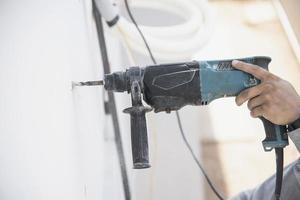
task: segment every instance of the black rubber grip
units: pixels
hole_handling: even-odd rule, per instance
[[[140,169],[149,168],[150,166],[149,161],[148,142],[147,129],[145,113],[149,110],[151,110],[152,109],[142,106],[135,106],[137,107],[133,107],[125,109],[124,112],[130,114],[131,122],[131,140],[132,150],[133,168],[136,169]]]
[[[131,113],[131,138],[132,150],[133,164],[135,169],[149,168],[150,166],[149,162],[148,145],[147,127],[146,125],[145,112],[141,111],[143,112],[135,112]]]
[[[263,147],[265,151],[270,151],[274,148],[283,148],[288,145],[287,127],[286,126],[276,125],[266,119],[262,117],[260,118],[262,121],[264,126],[266,138],[262,141]]]

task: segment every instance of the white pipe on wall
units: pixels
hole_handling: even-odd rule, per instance
[[[203,47],[209,38],[212,32],[212,18],[210,10],[205,0],[198,1],[192,0],[180,1],[182,0],[135,0],[130,2],[130,6],[133,8],[139,8],[159,11],[160,12],[169,12],[178,16],[184,19],[184,22],[175,25],[159,26],[148,26],[143,24],[139,24],[141,29],[145,35],[155,57],[159,59],[170,61],[177,60],[190,59],[194,53]],[[112,27],[111,31],[122,39],[126,38],[126,43],[130,48],[143,55],[149,55],[145,49],[144,43],[136,29],[132,23],[122,16],[120,18],[116,25]],[[112,11],[111,15],[113,15]]]

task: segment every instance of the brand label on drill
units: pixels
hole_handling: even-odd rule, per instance
[[[218,63],[214,66],[215,71],[216,70],[221,71],[229,71],[234,69],[232,66],[231,62],[220,62]]]

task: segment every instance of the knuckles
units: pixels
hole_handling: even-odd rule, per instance
[[[250,111],[250,115],[254,118],[261,116],[271,121],[276,124],[285,124],[290,121],[293,121],[293,119],[299,117],[299,113],[295,114],[289,110],[282,102],[286,101],[287,91],[291,93],[291,88],[293,89],[292,85],[287,81],[284,80],[277,76],[270,73],[264,73],[261,84],[258,86],[253,87],[242,92],[237,96],[236,101],[237,105],[240,105],[248,100],[247,106]],[[252,98],[258,97],[260,95],[260,102],[258,102]],[[284,113],[285,117],[283,118],[277,113]],[[260,71],[257,69],[252,69],[258,73]],[[258,103],[262,103],[259,106]]]
[[[272,95],[273,94],[268,93],[264,95],[264,100],[267,102],[271,102],[273,98]]]
[[[274,87],[274,83],[273,83],[269,81],[262,84],[264,84],[264,88],[263,86],[264,90],[272,90]]]

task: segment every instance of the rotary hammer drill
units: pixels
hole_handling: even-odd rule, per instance
[[[125,109],[124,112],[130,114],[131,120],[131,131],[132,153],[133,164],[134,168],[139,169],[150,167],[149,160],[147,130],[145,114],[153,109],[156,112],[169,112],[178,110],[186,105],[207,105],[214,100],[220,98],[237,96],[241,91],[259,84],[260,80],[247,73],[234,69],[231,64],[233,59],[223,60],[197,61],[147,66],[143,68],[137,67],[131,67],[125,71],[106,74],[103,81],[80,82],[78,85],[103,85],[106,90],[118,92],[127,92],[131,94],[132,103],[132,107]],[[275,194],[279,197],[281,188],[283,165],[283,148],[288,144],[288,140],[286,126],[282,126],[276,125],[261,117],[265,130],[266,137],[262,142],[265,151],[270,151],[275,148],[277,163],[277,184]],[[241,61],[257,65],[267,70],[271,59],[268,57],[247,57],[249,58],[236,59]],[[150,107],[143,105],[142,100],[144,100]]]

